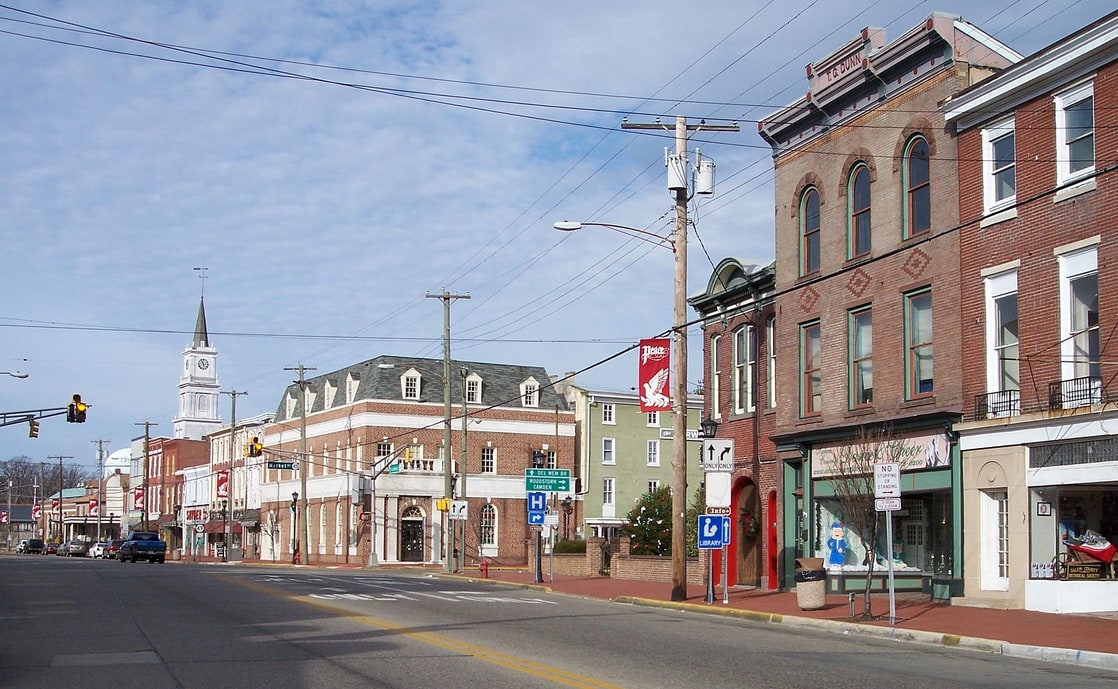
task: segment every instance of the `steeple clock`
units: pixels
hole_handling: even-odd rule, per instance
[[[219,384],[217,378],[217,350],[210,345],[206,323],[203,298],[200,303],[193,341],[183,352],[183,368],[179,384],[179,410],[174,422],[174,437],[200,440],[204,434],[217,430],[222,426],[218,413]]]

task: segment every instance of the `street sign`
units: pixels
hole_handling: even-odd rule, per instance
[[[734,444],[733,439],[704,439],[702,453],[702,467],[705,472],[733,472]]]
[[[731,509],[729,506],[725,507],[718,507],[706,506],[705,513],[709,515],[731,515]]]
[[[896,511],[901,509],[901,498],[881,498],[879,499],[875,499],[875,510],[880,512],[885,511]]]
[[[295,462],[275,461],[268,461],[266,465],[268,469],[289,470],[295,470]]]
[[[558,518],[559,516],[558,512],[549,512],[545,514],[544,524],[553,527],[557,527],[559,522]]]
[[[529,525],[543,525],[545,522],[545,513],[542,511],[529,511],[528,514],[528,521]]]
[[[525,490],[529,492],[535,491],[550,492],[570,492],[570,477],[571,471],[567,469],[525,469]]]
[[[450,520],[462,521],[467,520],[468,506],[468,501],[460,500],[456,500],[451,502],[451,508],[448,516]]]
[[[388,474],[399,474],[401,470],[401,464],[398,462],[394,462],[388,466]]]
[[[535,491],[527,493],[527,507],[528,511],[545,511],[547,507],[547,494],[544,492],[538,492]]]
[[[698,548],[708,550],[720,549],[728,540],[728,534],[723,533],[727,530],[728,518],[716,515],[698,515]]]
[[[732,492],[732,474],[728,472],[705,472],[705,501],[707,507],[729,508],[731,504]]]
[[[874,486],[875,498],[897,498],[901,496],[900,481],[900,467],[899,463],[893,462],[883,462],[874,464]]]

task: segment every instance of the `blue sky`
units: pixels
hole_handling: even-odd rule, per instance
[[[682,12],[679,2],[307,2],[26,2],[0,7],[0,222],[3,244],[0,369],[28,372],[27,380],[0,376],[0,411],[63,406],[76,391],[94,405],[83,427],[48,418],[34,441],[22,425],[0,429],[0,458],[66,456],[94,465],[97,437],[123,448],[151,420],[156,434],[171,434],[182,351],[189,343],[202,289],[222,388],[249,391],[238,400],[238,417],[274,410],[298,363],[325,372],[383,354],[441,357],[442,304],[424,295],[445,290],[471,296],[452,305],[453,356],[458,359],[540,365],[554,375],[579,370],[578,384],[624,391],[635,385],[636,355],[607,358],[671,326],[672,254],[599,228],[564,234],[550,229],[557,220],[592,220],[667,232],[673,215],[662,160],[670,139],[619,129],[620,118],[649,123],[655,116],[740,122],[741,134],[704,134],[691,143],[717,162],[718,193],[693,207],[688,293],[703,290],[713,265],[727,256],[762,264],[773,259],[771,155],[754,122],[807,90],[804,68],[871,26],[883,26],[892,40],[934,11],[957,12],[1025,55],[1108,13],[1112,2],[1052,0],[893,4],[879,0],[710,1]],[[691,329],[691,388],[701,380],[699,331]]]

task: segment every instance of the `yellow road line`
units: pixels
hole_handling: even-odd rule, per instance
[[[240,578],[219,575],[224,579],[266,594],[326,611],[370,627],[395,633],[433,646],[465,655],[495,665],[578,689],[624,689],[620,686],[548,665],[539,663],[431,632],[407,631],[409,628],[378,617],[354,612],[320,601],[308,599],[300,595],[291,594],[281,589]]]

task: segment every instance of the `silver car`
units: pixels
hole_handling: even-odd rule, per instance
[[[72,556],[87,557],[88,555],[89,544],[87,542],[80,540],[71,540],[66,545],[66,556]]]
[[[106,542],[95,542],[89,548],[88,555],[92,558],[105,558],[109,544]]]

